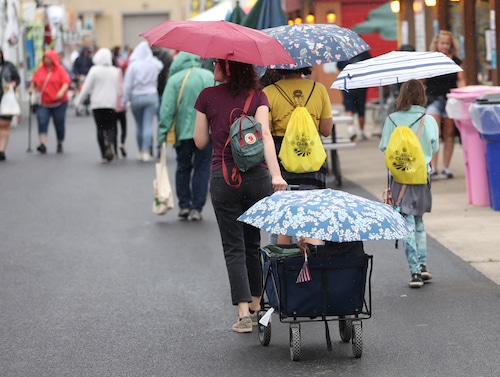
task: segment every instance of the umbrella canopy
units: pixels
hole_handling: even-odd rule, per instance
[[[291,25],[280,26],[262,30],[268,35],[278,40],[295,60],[295,64],[276,64],[269,67],[276,69],[296,69],[340,61],[348,60],[352,57],[362,52],[369,50],[370,46],[358,35],[350,29],[340,27],[333,24],[295,24]]]
[[[344,68],[330,87],[335,89],[344,90],[381,86],[402,83],[411,79],[423,79],[462,71],[462,68],[445,55],[439,52],[392,51],[388,53],[356,63],[350,64]]]
[[[366,21],[356,25],[352,29],[359,34],[376,33],[380,33],[380,37],[387,40],[397,40],[397,15],[390,10],[390,1],[369,12]]]
[[[242,25],[242,23],[246,15],[242,8],[241,7],[239,1],[236,1],[236,5],[233,9],[230,16],[227,21],[237,24]]]
[[[270,28],[287,24],[287,18],[281,6],[281,0],[258,0],[243,21],[242,25],[255,29],[261,30],[263,29]]]
[[[241,215],[238,220],[274,234],[278,234],[340,242],[401,239],[411,232],[411,228],[403,217],[389,205],[354,195],[341,191],[329,189],[319,190],[287,191],[278,191],[256,203]]]
[[[263,66],[274,64],[282,64],[295,62],[278,41],[262,32],[226,21],[165,21],[141,34],[151,45],[193,53],[203,58],[219,58]]]

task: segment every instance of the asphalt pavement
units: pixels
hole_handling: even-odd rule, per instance
[[[500,347],[500,290],[498,285],[472,263],[462,258],[432,226],[432,216],[441,217],[438,204],[426,220],[429,231],[429,267],[435,278],[420,289],[410,289],[407,284],[409,277],[403,249],[395,249],[392,241],[365,242],[365,251],[375,257],[371,279],[372,317],[363,321],[363,356],[358,359],[353,357],[351,345],[340,341],[337,322],[329,322],[334,350],[327,352],[324,323],[302,323],[301,328],[301,358],[297,363],[289,360],[289,328],[273,314],[271,342],[268,347],[261,346],[255,330],[252,334],[235,334],[230,329],[237,312],[230,302],[229,287],[216,220],[209,201],[200,223],[177,220],[177,208],[162,216],[152,214],[154,164],[135,161],[134,123],[129,113],[128,157],[102,166],[91,117],[76,117],[70,108],[67,120],[67,134],[63,154],[56,154],[54,127],[50,126],[47,156],[36,153],[36,124],[33,123],[32,152],[28,152],[28,118],[13,130],[6,154],[8,160],[0,164],[0,376],[18,377],[103,376],[214,376],[365,376],[400,377],[451,376],[455,377],[498,376]],[[384,183],[384,176],[376,177],[363,160],[382,161],[382,155],[372,154],[373,140],[339,152],[344,176],[342,190],[377,200]],[[169,147],[168,164],[172,183],[175,167],[175,152]],[[484,236],[470,235],[478,243]],[[483,207],[484,214],[498,213]],[[475,211],[463,203],[468,212]]]

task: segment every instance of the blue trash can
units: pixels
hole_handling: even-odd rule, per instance
[[[486,94],[478,98],[475,103],[470,106],[470,113],[473,125],[477,128],[481,138],[485,144],[485,150],[486,164],[490,197],[490,207],[496,211],[500,211],[500,119],[500,93],[494,93],[490,94]]]

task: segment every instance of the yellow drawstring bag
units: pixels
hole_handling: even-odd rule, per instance
[[[389,139],[385,152],[385,164],[390,171],[395,181],[401,184],[410,184],[414,185],[427,183],[427,166],[421,144],[419,139],[423,124],[424,116],[416,120],[420,120],[420,124],[416,135],[410,128],[411,126],[396,126]]]

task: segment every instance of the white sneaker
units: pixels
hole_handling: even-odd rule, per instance
[[[152,156],[148,153],[143,153],[142,156],[142,161],[145,162],[150,162],[152,160]]]

